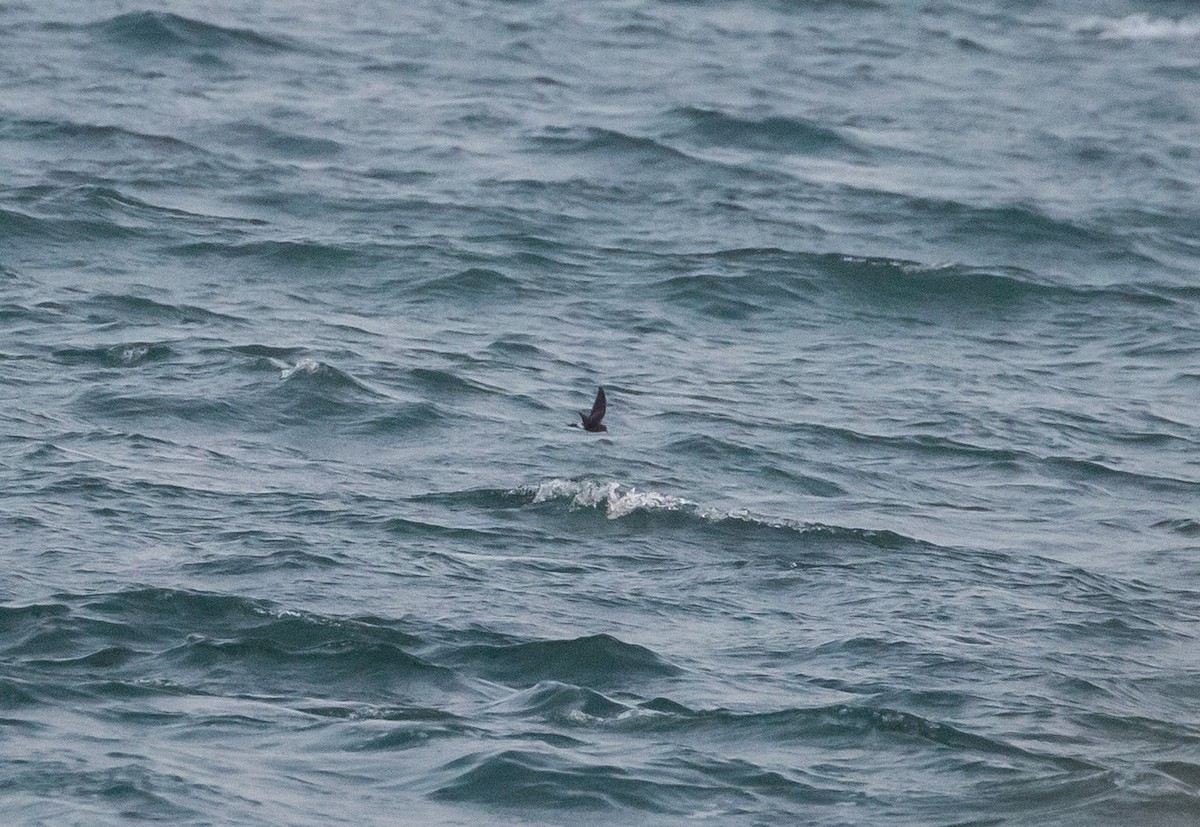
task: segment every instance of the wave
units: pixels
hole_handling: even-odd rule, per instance
[[[286,383],[295,386],[302,386],[324,390],[346,390],[357,391],[372,395],[379,394],[349,374],[327,363],[308,358],[280,368],[281,379]]]
[[[652,491],[639,491],[633,487],[626,487],[615,481],[605,481],[555,479],[530,488],[516,489],[513,493],[528,495],[530,504],[535,505],[550,502],[567,502],[572,508],[591,509],[601,508],[609,519],[619,519],[640,510],[647,511],[667,511],[694,510],[698,507],[695,503],[680,497]]]
[[[409,435],[418,430],[435,427],[446,423],[452,415],[443,408],[430,402],[413,402],[399,404],[390,408],[387,412],[370,418],[354,426],[354,430],[359,433],[385,436],[396,435]]]
[[[532,292],[528,285],[497,270],[475,267],[444,276],[439,276],[416,282],[405,282],[393,281],[386,285],[403,291],[407,298],[439,298],[461,303],[516,301]]]
[[[61,140],[78,142],[80,146],[92,151],[99,145],[132,145],[140,151],[160,152],[174,156],[182,152],[210,156],[207,151],[186,141],[167,135],[141,132],[113,125],[81,123],[67,120],[12,119],[0,117],[0,137],[7,140],[50,141]]]
[[[332,557],[303,550],[299,548],[287,548],[263,554],[227,554],[200,561],[183,564],[182,569],[215,576],[236,577],[255,577],[268,572],[281,571],[310,571],[314,569],[334,568],[343,565],[340,561]]]
[[[777,116],[770,116],[759,119],[739,117],[715,110],[691,107],[673,110],[671,116],[685,120],[688,125],[681,135],[707,145],[730,147],[754,150],[803,154],[819,154],[835,151],[860,155],[864,150],[859,144],[835,130],[804,118]]]
[[[105,294],[101,293],[77,304],[77,309],[87,314],[88,320],[95,324],[145,325],[152,326],[167,324],[187,325],[198,324],[220,324],[245,321],[240,318],[193,305],[161,302],[144,297],[122,294]]]
[[[20,194],[24,210],[0,210],[0,229],[14,235],[76,243],[90,241],[107,242],[120,239],[161,238],[176,229],[205,227],[216,230],[229,223],[252,224],[253,220],[206,215],[175,208],[157,205],[123,193],[112,187],[92,185],[42,186],[25,188]]]
[[[492,705],[491,711],[524,717],[536,717],[548,722],[572,725],[595,725],[633,714],[636,708],[612,699],[593,689],[552,680],[542,680]]]
[[[601,634],[561,640],[516,639],[476,629],[463,630],[371,617],[338,617],[288,610],[270,602],[237,596],[164,588],[141,588],[98,595],[57,595],[50,601],[22,606],[0,606],[0,653],[13,667],[5,680],[24,681],[29,670],[78,673],[98,667],[110,670],[105,679],[119,683],[140,683],[146,675],[158,675],[189,692],[227,691],[292,698],[339,697],[347,702],[374,703],[419,684],[431,691],[464,691],[480,679],[522,689],[541,684],[611,687],[675,677],[682,671],[647,648]],[[263,570],[242,554],[224,560],[234,568],[209,572],[228,575],[254,574]],[[17,684],[8,692],[14,705],[38,702],[39,695],[33,683],[28,690]],[[549,710],[556,702],[531,696],[508,704],[510,712],[532,703]],[[272,555],[256,562],[282,563]],[[194,565],[202,568],[220,564],[215,560]],[[293,554],[281,564],[289,566],[296,562]],[[335,565],[325,558],[318,565]]]
[[[345,419],[370,431],[371,414],[386,397],[333,366],[313,360],[301,360],[298,364],[280,367],[281,380],[265,385],[258,383],[235,392],[211,395],[202,388],[190,393],[167,393],[153,386],[133,392],[103,385],[86,387],[73,401],[73,407],[82,417],[155,422],[170,419],[202,425],[254,424],[270,430],[282,424],[305,426],[326,418]],[[87,354],[83,358],[110,358],[103,354],[98,357]],[[137,361],[127,364],[117,363],[113,366],[129,367]],[[122,354],[114,354],[111,358],[119,359]]]
[[[40,217],[23,211],[0,208],[0,232],[9,240],[21,239],[46,240],[69,243],[88,242],[108,242],[135,238],[140,234],[137,230],[109,220],[84,218]]]
[[[391,534],[416,540],[445,539],[466,543],[481,544],[498,539],[502,541],[510,536],[507,532],[498,532],[466,527],[454,527],[410,518],[394,517],[383,522],[383,529]]]
[[[192,423],[203,424],[230,423],[244,421],[247,415],[230,401],[197,395],[169,394],[142,391],[133,396],[107,387],[100,386],[89,388],[80,393],[72,402],[72,408],[87,421],[93,418],[144,421],[154,421],[166,418]]]
[[[1169,307],[1193,299],[1188,289],[1144,283],[1116,284],[1100,286],[1078,285],[1050,279],[1030,270],[1011,266],[982,267],[959,263],[927,264],[911,260],[830,252],[824,253],[768,248],[734,248],[672,256],[671,268],[695,271],[664,279],[648,287],[659,298],[707,315],[738,319],[810,302],[815,298],[832,292],[858,300],[885,301],[891,306],[951,307],[957,312],[991,312],[1006,308],[1017,310],[1042,306],[1073,306],[1091,302]]]
[[[812,282],[802,274],[790,273],[785,274],[771,273],[720,274],[704,272],[693,274],[669,277],[651,285],[649,289],[652,294],[677,305],[718,319],[733,320],[746,319],[784,305],[796,304],[813,287]]]
[[[631,681],[675,676],[681,671],[645,647],[626,643],[604,633],[574,639],[460,646],[445,652],[440,660],[488,679],[512,686],[529,686],[544,681],[562,682],[591,687],[622,686]]]
[[[550,351],[538,346],[535,342],[542,340],[526,334],[505,334],[487,345],[486,350],[509,360],[531,361],[538,363],[548,363],[554,359]]]
[[[260,400],[274,416],[289,424],[305,424],[325,418],[348,418],[360,421],[368,417],[374,408],[390,397],[336,367],[316,359],[306,358],[292,364],[285,363],[279,367],[281,381],[265,391]]]
[[[338,688],[352,697],[392,697],[417,684],[433,691],[461,686],[453,672],[411,653],[419,639],[386,624],[283,610],[268,602],[234,596],[160,588],[146,588],[92,596],[58,595],[53,603],[21,607],[0,607],[0,629],[5,630],[4,655],[20,662],[23,668],[76,671],[105,666],[109,680],[125,683],[142,681],[147,674],[168,675],[171,685],[188,687],[189,692],[228,691],[257,695],[276,694],[288,697],[321,697]]]
[[[282,360],[293,359],[305,352],[305,348],[290,346],[275,346],[256,344],[230,346],[229,351],[241,354],[271,360]]]
[[[28,685],[25,681],[6,679],[0,679],[0,709],[18,709],[24,707],[35,706],[41,702],[33,687]],[[4,720],[2,725],[8,725],[10,721]]]
[[[647,813],[662,813],[661,797],[654,792],[659,785],[653,781],[631,778],[619,767],[581,764],[545,751],[505,750],[497,753],[472,755],[457,759],[442,767],[440,772],[454,776],[429,794],[436,800],[524,808],[543,808],[560,813],[584,810],[604,810],[619,806],[628,806]]]
[[[1035,253],[1059,253],[1068,251],[1106,262],[1157,268],[1161,265],[1154,257],[1143,251],[1143,246],[1120,225],[1103,220],[1055,216],[1035,204],[1020,202],[983,204],[947,198],[928,197],[870,188],[847,187],[844,197],[865,200],[871,221],[898,221],[922,227],[922,234],[934,237],[941,242],[975,250],[983,248],[1007,261],[1015,249]],[[1055,255],[1051,260],[1054,267],[1059,262]]]
[[[16,237],[26,237],[37,238],[49,234],[52,223],[20,211],[0,208],[0,231],[9,239]]]
[[[191,220],[208,218],[208,217],[182,210],[155,205],[132,196],[127,195],[111,187],[86,185],[71,188],[60,194],[58,200],[68,201],[72,206],[100,216],[143,219],[148,217],[155,221],[163,217],[180,218]]]
[[[1200,537],[1200,519],[1179,518],[1171,519],[1161,520],[1153,524],[1153,528],[1162,528],[1169,529],[1185,536],[1192,537]]]
[[[614,130],[592,127],[584,130],[582,134],[573,134],[567,131],[539,136],[534,140],[541,150],[552,153],[569,154],[590,154],[627,159],[639,162],[659,162],[694,161],[698,160],[684,152],[652,138],[636,136]]]
[[[934,458],[956,458],[997,467],[1017,468],[1024,465],[1075,482],[1087,484],[1102,481],[1112,484],[1121,483],[1138,490],[1190,492],[1200,489],[1200,482],[1163,475],[1148,474],[1111,467],[1095,460],[1061,455],[1046,455],[1023,449],[989,447],[929,434],[910,434],[896,435],[870,434],[833,426],[810,424],[796,427],[814,439],[828,444],[851,445],[857,448],[885,449],[892,455],[899,451],[918,456]],[[1125,436],[1116,439],[1160,442],[1164,439],[1175,440],[1168,436],[1156,435],[1151,439],[1145,435]]]
[[[986,447],[944,437],[922,434],[888,435],[864,433],[850,429],[825,425],[811,424],[798,427],[814,439],[830,444],[875,447],[886,447],[890,452],[901,451],[928,457],[944,457],[961,458],[993,463],[1010,463],[1035,456],[1015,449]]]
[[[55,814],[44,818],[22,818],[32,811],[24,802],[16,804],[11,814],[15,821],[61,821],[66,813],[76,809],[120,813],[120,821],[165,821],[182,824],[209,821],[215,807],[227,805],[227,801],[217,799],[211,790],[198,790],[198,785],[176,772],[152,769],[129,751],[112,751],[100,767],[94,762],[77,764],[71,761],[34,758],[16,763],[6,776],[6,783],[21,791],[21,798],[55,802],[56,806],[46,811]],[[196,807],[187,806],[184,802],[194,801],[199,793],[205,801]],[[92,736],[77,734],[76,744]],[[87,820],[107,821],[105,817]]]
[[[688,760],[657,761],[643,771],[567,755],[565,751],[542,749],[508,749],[467,755],[443,765],[436,774],[450,776],[431,793],[432,799],[453,802],[468,802],[487,806],[545,810],[561,821],[563,812],[603,812],[629,810],[637,813],[639,823],[671,815],[688,818],[741,817],[768,800],[773,812],[802,821],[811,816],[812,805],[857,802],[863,796],[856,792],[842,792],[806,782],[743,761],[693,756]]]
[[[717,474],[726,474],[732,469],[756,473],[767,479],[781,479],[807,494],[819,497],[835,497],[847,495],[848,491],[833,481],[794,470],[795,456],[787,451],[775,450],[741,441],[714,436],[710,433],[688,433],[666,444],[666,450],[688,461],[700,460],[712,463]],[[696,413],[683,414],[677,411],[666,411],[655,415],[651,418],[667,420],[666,427],[673,431],[686,432],[695,426]],[[728,423],[737,426],[742,424],[724,416],[708,414],[705,418],[715,422]]]
[[[1096,481],[1106,481],[1113,484],[1120,483],[1130,485],[1134,490],[1161,491],[1175,491],[1200,495],[1200,481],[1153,474],[1135,472],[1111,467],[1093,459],[1082,459],[1074,457],[1051,456],[1042,460],[1050,467],[1062,470],[1071,477],[1085,482]]]
[[[424,403],[395,403],[390,396],[331,364],[307,357],[294,361],[278,358],[277,353],[295,357],[294,349],[251,347],[255,355],[252,381],[239,387],[222,386],[216,392],[206,383],[167,388],[159,381],[141,386],[88,384],[76,396],[71,405],[85,420],[93,418],[159,422],[167,418],[201,425],[224,426],[235,423],[273,429],[282,424],[303,427],[326,419],[343,420],[351,431],[359,433],[396,433],[436,424],[447,416],[439,407]],[[54,359],[66,364],[126,368],[175,359],[176,353],[170,345],[151,343],[133,343],[92,348],[66,348],[53,351]],[[138,308],[154,314],[167,311],[164,306],[152,302]],[[277,371],[277,381],[263,380],[263,370]]]
[[[443,398],[449,396],[490,396],[499,392],[499,390],[464,376],[457,372],[432,368],[414,368],[408,374],[409,380],[425,395]]]
[[[774,742],[810,743],[830,740],[878,738],[899,746],[914,743],[924,743],[937,748],[945,747],[960,753],[1028,761],[1065,770],[1094,770],[1095,766],[1078,758],[1035,752],[1001,740],[972,733],[951,725],[901,710],[867,704],[837,704],[763,712],[742,712],[724,709],[694,710],[660,697],[636,707],[656,714],[629,716],[619,719],[619,724],[627,728],[658,732],[668,731],[706,733],[740,741],[751,738]]]
[[[424,746],[432,739],[466,737],[477,738],[486,737],[486,731],[468,724],[464,720],[445,712],[424,708],[370,707],[365,710],[357,706],[350,715],[342,718],[354,721],[378,721],[387,723],[389,729],[383,734],[353,739],[344,748],[352,752],[387,752]],[[335,706],[315,709],[311,708],[301,711],[330,717],[339,717]]]
[[[1090,247],[1112,241],[1108,235],[1076,222],[1052,217],[1036,207],[1026,204],[1018,204],[977,206],[953,201],[933,201],[925,199],[916,199],[912,202],[915,207],[956,223],[960,231],[969,237],[975,235],[996,235],[1027,243],[1059,243],[1074,247]]]
[[[1168,760],[1155,763],[1155,768],[1189,787],[1193,792],[1200,792],[1200,764],[1194,762],[1174,760]]]
[[[308,695],[318,697],[349,692],[359,696],[392,697],[405,694],[414,685],[445,689],[459,686],[451,671],[431,664],[388,641],[376,637],[346,636],[341,633],[332,634],[303,620],[280,619],[265,627],[220,639],[194,633],[183,643],[166,653],[163,658],[202,686],[229,682],[245,691],[273,694],[292,692],[301,677]],[[232,680],[222,679],[224,674],[232,674]]]
[[[1200,38],[1200,16],[1185,16],[1178,18],[1156,17],[1143,13],[1137,13],[1122,17],[1089,17],[1072,24],[1071,28],[1074,32],[1109,40],[1191,40]]]
[[[1011,267],[988,270],[958,265],[929,266],[910,261],[837,254],[824,257],[821,268],[836,281],[838,287],[892,302],[899,301],[908,304],[931,303],[947,303],[963,309],[1017,304],[1029,300],[1070,297],[1073,291],[1041,282],[1029,271]]]
[[[283,40],[264,35],[253,30],[221,26],[185,17],[168,12],[142,11],[123,14],[87,25],[89,29],[112,42],[133,48],[140,52],[170,52],[182,49],[247,49],[260,52],[285,51],[292,47]]]
[[[545,482],[512,489],[478,489],[420,495],[411,499],[420,502],[435,502],[453,506],[495,509],[531,508],[561,515],[577,513],[602,515],[608,521],[640,531],[698,531],[727,537],[732,543],[757,540],[777,541],[793,548],[797,539],[806,539],[806,551],[825,545],[840,547],[855,545],[875,549],[894,549],[924,547],[924,542],[891,531],[853,528],[758,515],[746,510],[722,510],[705,507],[684,497],[652,490],[646,491],[615,481],[584,479],[555,479]]]
[[[268,126],[251,120],[244,120],[225,125],[222,130],[223,139],[239,138],[243,144],[255,149],[289,158],[310,159],[331,157],[341,153],[344,148],[342,144],[334,140],[306,135],[296,132],[283,130],[276,125]]]
[[[113,704],[102,714],[151,716],[190,726],[274,727],[266,712],[228,715],[230,703],[298,712],[338,749],[359,753],[403,751],[427,743],[459,757],[428,769],[421,783],[435,800],[550,810],[617,811],[685,815],[743,812],[747,804],[768,802],[773,813],[803,815],[810,806],[864,803],[857,777],[790,760],[797,753],[851,753],[873,770],[911,759],[971,774],[985,794],[1005,798],[988,783],[1016,777],[1027,794],[1030,779],[1049,779],[1053,785],[1094,783],[1110,794],[1114,775],[1073,750],[1056,750],[1051,739],[1011,739],[992,726],[979,731],[873,698],[766,710],[691,707],[662,695],[630,691],[630,685],[677,686],[686,673],[652,650],[604,635],[542,640],[512,637],[478,628],[452,628],[405,618],[347,617],[291,611],[267,600],[152,586],[102,594],[59,594],[38,603],[0,607],[0,655],[8,668],[0,684],[0,707],[21,715],[97,700]],[[1163,760],[1157,769],[1187,784],[1196,778],[1195,764]],[[616,740],[626,745],[618,767],[602,757]],[[874,653],[870,640],[848,639],[864,658]],[[207,703],[219,704],[221,715],[204,714]],[[957,711],[964,696],[947,690]],[[627,750],[630,743],[650,746],[647,751]],[[156,698],[172,700],[145,710]]]
[[[325,243],[308,240],[270,240],[241,243],[233,243],[208,241],[187,243],[171,247],[169,251],[183,258],[201,258],[212,256],[230,259],[251,259],[282,267],[322,270],[344,268],[361,263],[370,263],[377,260],[375,254],[348,246]]]
[[[57,361],[70,365],[96,364],[106,367],[134,367],[149,362],[164,361],[175,354],[170,346],[164,343],[144,342],[132,342],[108,346],[64,348],[55,350],[52,355]]]
[[[696,712],[662,697],[633,706],[572,687],[545,682],[510,698],[517,714],[536,715],[561,726],[617,730],[659,740],[669,733],[672,741],[668,756],[658,756],[642,771],[635,760],[618,767],[585,758],[574,738],[564,746],[571,749],[501,749],[470,754],[444,764],[435,774],[448,776],[432,794],[435,799],[503,806],[604,811],[632,808],[639,812],[691,816],[735,815],[752,801],[770,801],[773,813],[811,817],[813,805],[862,805],[867,795],[837,779],[837,774],[764,766],[739,757],[760,744],[788,753],[790,748],[846,750],[869,746],[890,762],[898,755],[920,755],[946,762],[946,766],[970,766],[973,774],[1006,778],[1015,771],[1082,783],[1108,777],[1102,768],[1075,757],[1038,752],[893,708],[843,704],[763,713],[742,713],[721,709]],[[1176,761],[1169,768],[1189,778],[1194,768]]]
[[[53,325],[59,321],[62,307],[52,302],[40,302],[37,306],[31,307],[12,302],[0,306],[0,324],[14,326],[23,323],[39,326]]]

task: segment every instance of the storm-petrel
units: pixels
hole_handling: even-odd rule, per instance
[[[606,397],[603,387],[599,387],[590,413],[579,412],[582,422],[582,429],[591,432],[607,432],[607,427],[601,423],[606,411]],[[581,427],[574,423],[570,423],[572,427]]]

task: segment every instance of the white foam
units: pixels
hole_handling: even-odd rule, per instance
[[[617,491],[608,498],[607,506],[608,510],[607,516],[611,519],[615,519],[639,510],[656,510],[677,511],[695,504],[685,499],[653,491],[641,492],[631,487],[628,491],[623,493]]]
[[[293,366],[284,365],[281,369],[281,378],[286,379],[298,372],[309,374],[315,374],[322,368],[322,364],[316,360],[310,359],[303,359]]]
[[[570,499],[572,507],[589,508],[604,506],[608,519],[618,519],[636,511],[665,510],[671,511],[694,507],[695,503],[680,497],[653,491],[640,491],[631,486],[624,486],[614,481],[578,481],[556,479],[540,484],[533,491],[535,504],[557,499]]]
[[[787,518],[765,516],[744,508],[729,510],[700,505],[689,499],[655,491],[642,491],[615,481],[553,479],[544,483],[515,490],[513,493],[533,494],[533,503],[542,503],[557,500],[568,500],[571,508],[589,508],[604,507],[608,519],[617,519],[638,511],[687,511],[702,520],[715,523],[732,520],[764,526],[803,532],[818,532],[831,530],[828,526]]]
[[[123,364],[130,365],[135,364],[145,358],[149,352],[149,346],[145,345],[129,345],[122,348],[120,355],[120,360]]]
[[[745,508],[729,510],[721,510],[713,508],[705,508],[698,512],[700,517],[711,522],[719,522],[725,520],[731,520],[763,526],[769,528],[780,528],[798,531],[808,531],[814,529],[814,524],[787,518],[769,517],[755,513]]]
[[[1137,40],[1182,40],[1200,37],[1200,17],[1193,16],[1176,19],[1160,17],[1152,17],[1147,14],[1139,13],[1120,18],[1089,17],[1078,22],[1072,26],[1073,31],[1094,35],[1102,39]]]

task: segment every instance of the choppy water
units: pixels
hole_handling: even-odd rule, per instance
[[[1187,2],[556,1],[383,3],[85,2],[0,2],[0,563],[0,812],[5,823],[344,824],[1197,824],[1200,815],[1200,17]],[[566,428],[602,383],[609,392],[608,434]]]

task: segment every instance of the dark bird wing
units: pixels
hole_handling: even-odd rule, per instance
[[[584,429],[591,431],[599,430],[601,422],[606,412],[606,399],[603,388],[599,387],[594,403],[590,413],[579,412],[581,417]]]
[[[599,424],[603,418],[606,412],[606,396],[603,387],[599,387],[589,417],[593,424]]]

